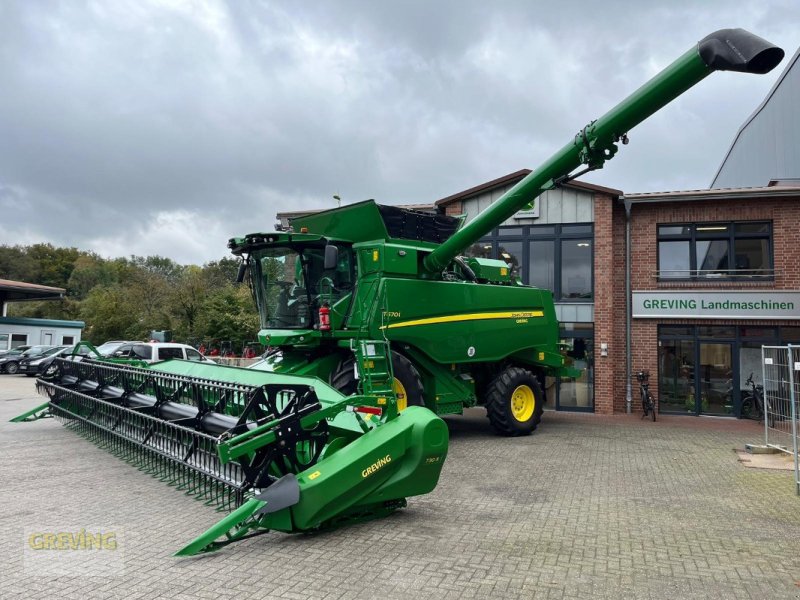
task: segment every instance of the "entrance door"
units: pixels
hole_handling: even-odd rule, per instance
[[[41,343],[45,345],[54,345],[54,332],[43,331],[41,335]]]
[[[659,379],[658,384],[659,412],[696,413],[695,377],[695,355],[696,345],[694,340],[684,339],[665,339],[659,341]],[[634,400],[640,403],[640,396],[637,384],[635,389]]]
[[[700,341],[697,380],[699,392],[696,409],[698,414],[728,415],[733,414],[734,393],[733,344],[729,342],[712,342]]]

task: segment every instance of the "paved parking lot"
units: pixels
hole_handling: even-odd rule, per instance
[[[757,423],[667,416],[655,423],[628,416],[606,417],[548,412],[538,433],[523,439],[493,437],[481,410],[447,419],[451,429],[450,453],[438,488],[431,495],[409,499],[409,507],[389,518],[313,536],[264,535],[202,557],[175,560],[170,554],[219,519],[220,514],[93,446],[50,419],[26,424],[9,424],[8,419],[40,403],[28,377],[1,376],[0,387],[0,599],[25,598],[297,598],[800,598],[800,500],[794,494],[791,473],[743,468],[733,450],[761,437]],[[120,532],[121,575],[107,577],[39,575],[23,558],[31,528],[101,527]]]

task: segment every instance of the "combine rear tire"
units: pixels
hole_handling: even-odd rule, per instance
[[[534,431],[541,420],[542,415],[544,398],[537,379],[530,371],[517,367],[508,367],[487,387],[486,405],[487,415],[494,430],[499,434],[507,436],[527,435]]]
[[[408,406],[425,406],[423,388],[419,373],[410,361],[402,355],[392,351],[392,364],[394,376],[394,389],[397,396],[399,410],[403,410]],[[341,392],[347,395],[357,394],[358,389],[358,381],[355,376],[355,359],[352,355],[343,359],[330,378],[331,385]]]
[[[352,354],[341,360],[335,371],[330,376],[330,385],[346,396],[357,394],[358,389],[358,381],[355,375],[355,358]]]

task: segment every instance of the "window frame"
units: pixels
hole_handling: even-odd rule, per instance
[[[748,279],[755,279],[761,281],[774,281],[774,229],[772,220],[753,220],[749,221],[736,221],[661,223],[656,223],[656,273],[658,282],[703,281],[740,281]],[[737,240],[767,240],[767,269],[745,269],[749,274],[737,274],[735,266],[735,249]],[[727,241],[727,268],[718,270],[728,273],[717,275],[712,273],[704,274],[699,272],[697,251],[699,242],[710,242],[722,240]],[[666,276],[662,274],[661,266],[662,242],[689,242],[689,264],[686,270],[689,276]],[[768,229],[764,232],[737,232],[737,225],[765,225]],[[688,229],[688,233],[661,233],[662,227],[678,227]],[[728,231],[702,231],[697,229],[705,227],[725,227]]]
[[[26,333],[15,333],[11,332],[9,339],[9,349],[14,349],[20,346],[29,345],[29,335]],[[24,340],[20,343],[14,344],[19,341],[14,339],[15,337],[19,338],[20,337],[24,337]]]
[[[522,255],[520,259],[520,271],[518,275],[520,279],[525,285],[529,285],[530,242],[549,241],[553,242],[553,298],[555,302],[564,303],[585,303],[590,304],[594,302],[595,280],[594,257],[594,247],[595,239],[593,222],[568,223],[532,225],[517,225],[501,226],[494,229],[487,235],[479,239],[475,244],[491,245],[491,257],[499,260],[499,252],[502,244],[508,242],[520,242],[522,246]],[[588,298],[573,298],[563,296],[562,281],[562,242],[572,240],[587,240],[590,245],[590,294]],[[514,235],[503,235],[510,230],[516,230],[522,232]]]

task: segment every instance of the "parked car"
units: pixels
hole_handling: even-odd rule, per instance
[[[116,359],[139,360],[148,363],[153,363],[171,359],[181,359],[193,361],[206,361],[207,359],[191,346],[186,344],[172,343],[148,342],[149,343],[136,342],[121,345],[117,350],[108,355],[108,358]]]
[[[0,350],[0,357],[5,356],[9,354],[21,354],[25,351],[33,347],[29,345],[22,345],[24,346],[19,346],[15,348],[6,350]]]
[[[109,356],[119,349],[122,345],[141,343],[136,341],[130,340],[126,341],[114,340],[112,341],[108,341],[96,347],[97,351],[103,356]]]
[[[19,362],[18,367],[18,372],[32,377],[43,372],[44,368],[50,365],[55,357],[71,350],[74,346],[54,346],[37,355],[22,358]]]
[[[31,347],[20,354],[8,354],[4,356],[0,356],[0,372],[10,374],[16,374],[19,370],[20,362],[25,359],[38,356],[50,349],[55,347],[52,345],[37,345]]]

